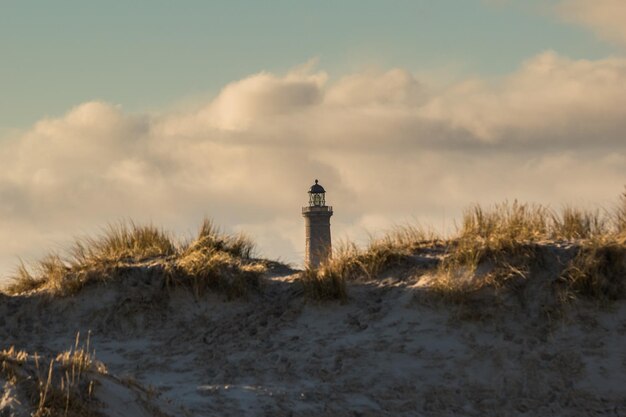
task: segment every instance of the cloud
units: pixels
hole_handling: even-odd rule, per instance
[[[359,73],[346,76],[342,78],[330,88],[326,94],[325,102],[332,104],[347,106],[414,106],[423,103],[426,97],[422,87],[409,71],[402,69],[393,69],[383,73]]]
[[[584,26],[598,34],[601,37],[607,40],[626,45],[626,11],[626,3],[622,0],[563,0],[557,5],[556,12],[563,18],[567,20]]]
[[[192,128],[201,129],[214,128],[230,131],[239,131],[247,129],[255,122],[295,113],[319,103],[322,98],[322,88],[328,78],[324,72],[311,73],[314,61],[294,69],[282,77],[265,72],[259,73],[229,84],[223,88],[217,97],[210,103],[202,107],[196,112],[176,120],[177,124],[172,120],[168,126],[170,133],[181,132],[189,132]]]
[[[549,51],[529,59],[515,72],[499,79],[469,79],[437,90],[404,69],[347,74],[331,82],[326,74],[309,64],[283,74],[260,73],[226,85],[216,97],[192,110],[154,115],[130,114],[114,104],[87,102],[58,117],[41,120],[30,129],[0,142],[0,272],[15,264],[16,256],[35,257],[67,241],[72,235],[95,232],[106,223],[126,218],[158,224],[184,234],[190,234],[206,213],[227,230],[246,230],[258,240],[262,254],[290,261],[301,260],[304,240],[300,206],[307,202],[306,191],[315,177],[328,189],[328,201],[334,206],[333,237],[363,239],[368,229],[415,220],[447,230],[464,207],[473,202],[487,203],[516,198],[560,206],[564,203],[609,204],[621,192],[626,175],[626,60],[617,58],[593,61],[573,60]]]
[[[490,83],[480,80],[468,80],[453,86],[424,106],[425,114],[469,132],[468,138],[488,143],[534,145],[542,147],[563,142],[569,146],[588,145],[597,146],[597,142],[612,143],[623,141],[623,136],[617,126],[624,126],[626,99],[626,59],[617,58],[593,61],[568,59],[553,52],[545,52],[525,62],[520,70],[503,79]]]

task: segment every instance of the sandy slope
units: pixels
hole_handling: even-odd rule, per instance
[[[564,316],[551,316],[541,302],[542,285],[527,290],[525,307],[511,303],[473,321],[455,307],[425,301],[427,276],[403,281],[392,278],[349,284],[350,301],[346,304],[309,302],[304,298],[291,270],[268,275],[262,293],[244,301],[227,301],[211,294],[197,300],[184,290],[164,291],[159,283],[150,280],[150,273],[126,279],[125,283],[89,287],[77,297],[50,300],[40,296],[0,298],[0,349],[11,345],[45,354],[63,350],[72,344],[76,332],[90,330],[97,357],[107,365],[110,374],[97,391],[112,416],[140,416],[158,409],[169,415],[214,416],[416,416],[558,416],[626,416],[626,303],[620,302],[609,312],[581,302],[571,306]],[[10,399],[10,394],[4,393],[0,406]]]

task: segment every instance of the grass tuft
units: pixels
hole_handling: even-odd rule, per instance
[[[199,230],[196,240],[185,249],[188,251],[214,251],[225,252],[235,257],[247,259],[251,258],[254,252],[255,246],[253,242],[246,236],[242,234],[232,235],[221,234],[212,221],[208,219],[204,219]]]
[[[175,285],[189,287],[197,297],[210,290],[222,292],[230,299],[245,296],[252,290],[260,288],[260,276],[267,270],[263,263],[253,261],[251,257],[254,251],[254,243],[244,235],[240,234],[235,236],[221,234],[210,220],[205,219],[201,225],[196,239],[184,246],[174,259],[166,265],[167,285]]]
[[[493,210],[487,211],[477,204],[464,212],[459,239],[483,241],[490,247],[495,249],[507,247],[514,243],[535,241],[547,237],[549,228],[548,219],[548,210],[541,206],[520,203],[516,200],[511,204],[507,202],[495,205]]]
[[[506,271],[513,269],[524,270],[527,262],[533,259],[535,251],[535,243],[548,239],[551,234],[550,222],[551,216],[549,211],[543,206],[522,204],[515,201],[511,204],[507,202],[497,205],[491,210],[486,210],[477,205],[472,207],[464,213],[462,226],[457,237],[449,241],[447,254],[440,265],[440,276],[446,281],[465,274],[454,271],[462,271],[472,275],[482,263],[490,262],[495,270]]]
[[[180,285],[192,289],[197,296],[208,290],[222,291],[230,298],[246,295],[251,289],[258,288],[261,274],[265,272],[265,264],[253,259],[254,243],[244,235],[228,235],[220,233],[210,220],[204,220],[195,239],[183,244],[176,244],[169,234],[153,226],[139,226],[133,223],[109,226],[102,235],[96,238],[87,238],[76,241],[65,258],[53,253],[38,262],[30,270],[21,262],[11,283],[5,291],[12,295],[38,290],[54,295],[66,296],[75,294],[90,283],[116,281],[149,267],[157,271],[154,276],[164,280],[166,288]]]
[[[114,263],[122,261],[141,261],[149,258],[167,256],[175,253],[176,247],[169,235],[163,231],[151,225],[139,225],[132,222],[126,223],[111,224],[105,228],[104,233],[96,238],[88,238],[76,241],[71,251],[70,262],[75,265],[80,265]]]
[[[610,217],[599,212],[566,207],[558,214],[542,206],[521,204],[516,201],[496,205],[488,211],[477,205],[465,212],[459,234],[448,242],[448,250],[431,284],[433,292],[446,300],[459,304],[470,302],[478,294],[485,294],[486,289],[496,295],[503,290],[515,290],[524,285],[526,278],[540,271],[546,253],[543,249],[546,244],[568,244],[578,248],[576,256],[566,262],[562,276],[567,283],[567,291],[574,296],[583,296],[603,302],[623,298],[626,278],[625,252],[623,243],[619,243],[620,221],[612,223]],[[614,218],[626,215],[626,196],[622,196],[623,212]]]
[[[599,236],[605,236],[610,232],[608,220],[597,211],[584,210],[571,207],[565,207],[562,211],[561,215],[559,216],[553,214],[551,219],[552,237],[557,239],[568,240],[592,239]]]
[[[85,417],[102,415],[98,412],[98,404],[93,396],[98,374],[107,374],[106,369],[103,364],[95,360],[94,354],[90,351],[89,337],[85,345],[80,342],[80,336],[77,335],[74,347],[46,361],[37,354],[31,355],[23,351],[18,351],[13,347],[0,351],[0,375],[28,399],[33,410],[32,417]]]
[[[611,241],[596,239],[584,243],[578,250],[577,254],[571,263],[565,270],[562,275],[568,285],[569,294],[595,300],[601,304],[606,305],[613,301],[626,298],[626,245],[622,242],[615,240]]]
[[[305,294],[308,298],[321,301],[328,300],[338,300],[343,302],[347,301],[347,294],[345,274],[342,270],[340,265],[333,264],[332,260],[316,268],[311,268],[307,267],[302,273],[300,278],[304,288]]]
[[[615,219],[616,227],[618,234],[622,236],[626,236],[626,191],[621,194],[619,203],[615,211]]]
[[[394,228],[391,232],[378,239],[371,239],[369,245],[364,249],[360,249],[355,243],[345,242],[336,246],[332,258],[322,264],[318,268],[307,267],[301,277],[306,295],[310,298],[318,300],[347,300],[346,281],[362,279],[377,279],[382,273],[395,265],[399,265],[408,260],[416,250],[432,245],[439,240],[433,233],[429,233],[416,226],[407,225]]]
[[[433,232],[426,232],[417,226],[407,225],[396,227],[390,232],[379,238],[371,239],[367,247],[362,250],[353,243],[345,242],[337,246],[331,261],[325,264],[323,268],[333,270],[335,274],[339,274],[346,280],[353,280],[361,278],[376,279],[382,273],[395,265],[401,264],[409,259],[418,250],[425,247],[432,247],[440,240]]]

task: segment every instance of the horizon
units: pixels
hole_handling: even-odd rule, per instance
[[[206,215],[227,232],[244,231],[256,241],[261,256],[301,264],[304,252],[304,224],[300,208],[307,203],[306,191],[317,177],[336,213],[331,221],[333,241],[351,239],[359,243],[398,224],[415,223],[446,233],[467,206],[516,200],[558,208],[567,205],[608,209],[617,202],[626,182],[626,4],[618,0],[565,0],[553,1],[489,0],[426,2],[399,1],[389,4],[351,1],[336,4],[325,2],[312,5],[276,1],[267,6],[242,2],[146,2],[129,5],[89,5],[74,1],[34,6],[10,1],[0,17],[0,89],[3,93],[0,102],[0,282],[24,259],[28,262],[65,247],[75,238],[96,233],[104,226],[124,219],[153,224],[183,237],[192,234]]]

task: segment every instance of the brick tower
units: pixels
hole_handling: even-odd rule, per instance
[[[309,196],[309,205],[302,208],[302,214],[305,219],[305,232],[306,236],[305,243],[305,265],[312,267],[316,267],[331,256],[332,249],[331,244],[330,219],[333,213],[332,206],[326,206],[324,188],[319,184],[316,178],[315,184],[311,186],[308,192]]]

